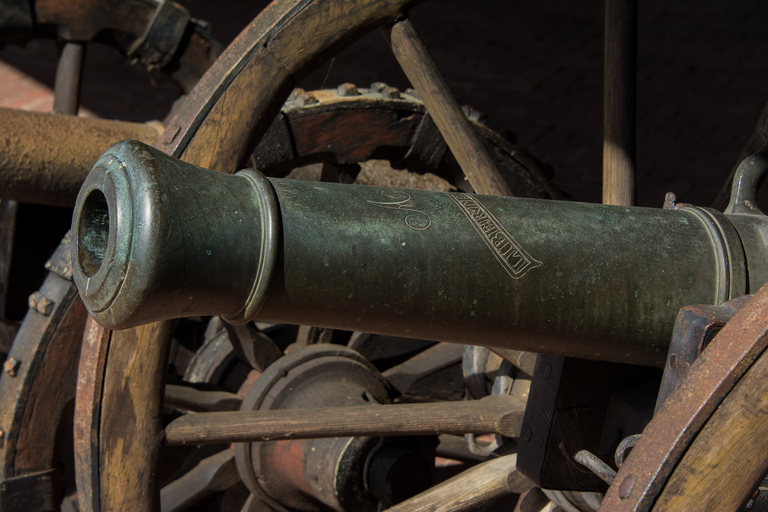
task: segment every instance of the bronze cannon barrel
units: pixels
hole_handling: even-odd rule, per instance
[[[103,152],[116,142],[126,139],[136,139],[153,145],[162,132],[162,127],[158,121],[144,124],[73,116],[48,114],[0,108],[0,198],[56,206],[73,206],[80,188],[91,167]]]
[[[300,324],[651,365],[663,365],[677,310],[686,304],[718,304],[749,291],[746,263],[764,266],[764,252],[746,255],[736,227],[720,212],[692,207],[664,210],[271,179],[249,169],[227,176],[180,162],[142,144],[128,141],[112,146],[97,163],[80,191],[73,221],[76,242],[74,276],[84,302],[98,322],[109,328],[123,328],[166,318],[200,315],[222,315],[232,323],[260,320]]]

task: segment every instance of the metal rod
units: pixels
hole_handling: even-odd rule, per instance
[[[398,62],[426,106],[435,123],[475,191],[480,194],[512,196],[511,191],[484,147],[475,134],[470,123],[466,117],[410,20],[405,19],[394,24],[384,33]]]
[[[637,56],[637,0],[606,0],[605,31],[604,111],[603,172],[603,204],[630,206],[635,203],[636,159],[636,78]]]
[[[165,445],[208,444],[224,442],[244,442],[358,436],[424,435],[473,433],[478,434],[499,434],[514,438],[518,437],[526,404],[513,397],[488,397],[477,401],[416,404],[404,404],[304,409],[199,413],[182,416],[169,424],[165,431]]]
[[[56,73],[54,89],[54,102],[53,109],[54,113],[69,115],[77,115],[79,108],[81,83],[85,50],[85,43],[79,42],[66,42],[61,53]]]

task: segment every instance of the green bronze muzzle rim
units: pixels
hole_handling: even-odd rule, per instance
[[[258,262],[258,268],[250,294],[243,308],[237,314],[223,317],[228,322],[236,325],[246,323],[254,319],[262,308],[265,300],[273,271],[276,265],[278,254],[279,223],[278,206],[275,192],[269,180],[262,174],[252,169],[246,169],[236,172],[235,176],[246,178],[255,191],[254,197],[258,206],[261,227],[260,244],[256,255]]]
[[[130,188],[124,165],[115,155],[107,153],[100,158],[85,181],[77,199],[72,222],[75,244],[73,252],[73,278],[82,296],[92,313],[99,313],[109,308],[119,293],[125,279],[132,242],[132,212],[129,194],[119,193]]]

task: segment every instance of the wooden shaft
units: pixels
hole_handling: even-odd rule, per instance
[[[417,32],[408,18],[392,25],[384,35],[388,38],[393,52],[401,67],[421,98],[439,130],[475,191],[480,194],[512,196],[511,191],[484,147],[474,132],[470,123],[461,109]]]
[[[525,407],[524,402],[512,397],[490,397],[478,401],[326,408],[200,413],[183,416],[170,423],[165,429],[165,445],[174,445],[264,441],[269,440],[364,436],[459,434],[469,433],[480,434],[498,433],[510,437],[518,437]]]
[[[85,43],[79,42],[68,42],[63,46],[56,73],[54,89],[54,100],[53,111],[56,113],[70,115],[77,115],[79,107],[81,82],[85,49]]]
[[[184,410],[197,412],[210,411],[231,411],[238,410],[242,402],[242,398],[236,394],[224,391],[202,390],[187,386],[167,384],[165,390],[164,403],[166,407],[173,407]]]
[[[437,510],[455,512],[470,510],[476,510],[482,505],[508,494],[520,494],[532,488],[534,483],[516,470],[516,453],[485,462],[473,467],[450,479],[424,492],[388,509],[387,512],[424,512]]]
[[[603,204],[631,206],[635,203],[636,129],[637,4],[637,0],[606,0],[605,36],[604,101],[603,183]]]

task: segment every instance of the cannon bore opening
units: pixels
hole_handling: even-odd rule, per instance
[[[84,202],[77,233],[78,245],[78,257],[82,272],[88,277],[94,276],[100,268],[104,260],[107,250],[109,235],[109,210],[105,196],[100,190],[93,190],[88,196]]]

